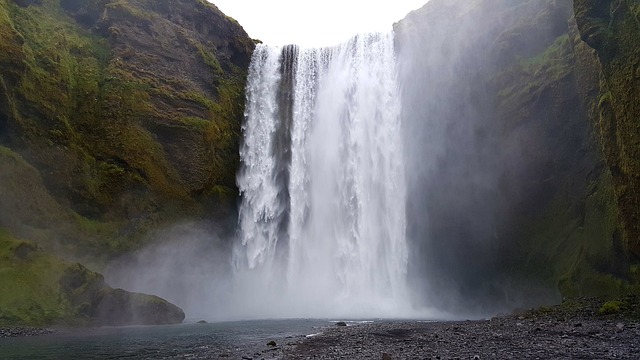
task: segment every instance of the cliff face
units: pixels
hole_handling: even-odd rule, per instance
[[[597,52],[601,71],[600,91],[598,106],[598,127],[607,165],[611,171],[619,215],[622,226],[622,240],[626,247],[636,258],[640,259],[640,71],[640,1],[635,0],[625,1],[595,1],[575,0],[574,5],[577,22],[582,39]]]
[[[205,212],[221,215],[233,213],[237,195],[235,183],[247,68],[254,43],[237,23],[203,0],[156,1],[58,0],[26,1],[0,0],[0,145],[19,156],[37,171],[28,173],[38,176],[46,189],[36,194],[24,193],[13,202],[2,202],[0,224],[19,235],[45,242],[53,237],[69,244],[69,249],[91,257],[109,257],[137,247],[140,237],[148,228],[185,216],[196,216]],[[34,224],[28,208],[41,208],[42,202],[51,205],[39,211],[51,213],[52,221]],[[20,178],[6,174],[4,187],[19,187]],[[60,220],[65,220],[67,230],[61,232]]]
[[[395,26],[405,109],[406,143],[417,145],[408,149],[410,199],[408,229],[412,250],[410,273],[415,285],[433,303],[448,307],[480,305],[479,310],[490,311],[502,307],[530,306],[544,301],[557,301],[559,294],[610,296],[630,290],[633,274],[625,232],[624,209],[616,205],[619,183],[615,169],[604,165],[610,151],[601,146],[598,119],[599,67],[597,55],[581,39],[569,0],[527,1],[433,1],[411,14]],[[638,189],[626,180],[621,180],[630,189]]]
[[[135,323],[170,323],[183,321],[184,312],[161,299],[109,288],[99,274],[60,259],[60,255],[100,268],[106,261],[143,246],[147,230],[188,217],[233,218],[238,194],[235,182],[244,105],[244,85],[254,43],[239,25],[205,0],[0,0],[0,227],[3,255],[0,297],[0,323],[45,324],[55,322],[121,325]],[[32,249],[27,257],[14,254],[15,247]],[[8,286],[23,290],[7,292]]]

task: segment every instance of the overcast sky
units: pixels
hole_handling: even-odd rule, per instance
[[[393,24],[404,17],[407,13],[424,5],[429,0],[209,0],[227,15],[237,20],[252,38],[259,39],[268,44],[275,45],[296,44],[306,46],[328,46],[340,43],[359,33],[390,30]]]

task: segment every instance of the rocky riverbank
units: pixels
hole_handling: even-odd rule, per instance
[[[449,322],[411,321],[377,321],[369,323],[347,324],[317,322],[312,326],[306,325],[295,331],[271,324],[255,325],[263,328],[252,335],[248,335],[254,328],[245,324],[232,324],[199,329],[189,328],[187,337],[180,330],[171,338],[163,338],[160,346],[152,335],[148,339],[148,348],[155,349],[152,358],[145,352],[130,354],[137,359],[166,358],[215,359],[220,358],[254,360],[297,359],[436,359],[440,360],[451,359],[637,359],[640,352],[640,305],[638,297],[628,297],[613,301],[604,301],[595,298],[565,301],[560,305],[481,320]],[[59,328],[53,330],[34,328],[0,328],[0,338],[54,333],[62,334],[67,330]]]
[[[577,303],[573,302],[552,308],[544,308],[523,314],[498,317],[486,320],[455,322],[379,322],[343,327],[328,328],[321,334],[301,341],[297,346],[284,349],[284,359],[506,359],[637,359],[640,352],[640,322],[628,309],[637,309],[637,302],[632,306],[612,314],[601,306],[596,306],[594,301],[587,300]]]
[[[498,359],[637,359],[640,349],[640,325],[636,322],[631,323],[598,320],[548,321],[512,318],[446,323],[394,322],[376,323],[330,329],[324,334],[305,340],[284,356],[287,359]]]

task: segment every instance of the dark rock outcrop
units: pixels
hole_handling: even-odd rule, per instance
[[[100,300],[95,313],[95,321],[100,324],[109,325],[130,325],[141,324],[146,325],[169,324],[175,324],[180,323],[184,320],[185,316],[184,312],[176,306],[158,297],[143,294],[127,292],[121,289],[106,289],[100,295]]]
[[[184,320],[185,314],[180,308],[156,296],[130,292],[120,289],[113,289],[106,284],[102,275],[88,270],[82,265],[75,263],[67,266],[59,280],[61,294],[68,301],[75,313],[74,316],[79,316],[92,325],[106,326],[178,324]]]

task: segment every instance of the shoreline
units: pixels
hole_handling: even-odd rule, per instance
[[[341,358],[364,359],[573,359],[637,359],[640,352],[640,324],[605,320],[588,320],[557,322],[542,320],[521,319],[517,317],[476,321],[423,323],[413,322],[394,323],[385,322],[327,329],[323,334],[302,340],[299,344],[285,351],[283,359],[300,359],[317,358],[336,359]]]
[[[400,359],[625,359],[637,359],[640,352],[640,305],[637,297],[628,297],[618,301],[608,302],[595,298],[568,300],[559,305],[482,320],[452,321],[408,320],[386,320],[347,322],[349,326],[340,326],[336,323],[328,323],[324,326],[314,327],[314,333],[290,333],[263,337],[268,340],[251,341],[241,346],[210,346],[208,342],[201,343],[198,351],[188,350],[195,359],[206,359],[219,357],[240,358],[249,360],[270,359],[381,359],[385,360]],[[65,328],[52,328],[8,326],[0,328],[0,339],[37,336],[65,333]],[[200,336],[212,336],[205,332]],[[613,310],[606,313],[603,309]]]
[[[327,328],[319,335],[304,339],[284,350],[282,359],[310,359],[314,358],[335,359],[439,359],[637,359],[640,352],[640,321],[637,298],[633,298],[630,303],[619,312],[611,314],[601,314],[602,301],[597,299],[581,299],[571,300],[550,308],[544,307],[523,313],[497,317],[487,320],[447,321],[385,321],[347,326]]]

